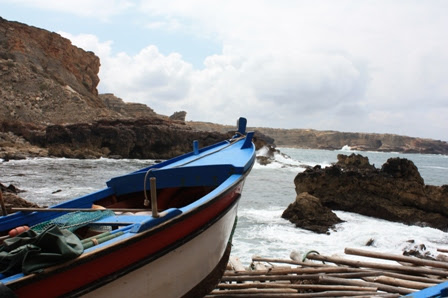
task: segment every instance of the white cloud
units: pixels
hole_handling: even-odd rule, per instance
[[[72,44],[87,51],[93,51],[97,56],[107,58],[111,53],[112,46],[114,41],[110,41],[101,42],[97,36],[90,34],[83,34],[75,35],[62,31],[56,32],[66,38],[70,40]]]
[[[141,50],[136,56],[130,56],[125,53],[120,53],[114,56],[109,56],[103,57],[101,75],[100,91],[107,92],[112,92],[128,101],[133,101],[145,103],[154,109],[157,113],[168,114],[175,112],[169,110],[168,106],[173,105],[173,102],[178,103],[188,97],[191,83],[192,66],[182,60],[180,55],[175,53],[165,56],[158,51],[157,47],[153,46],[149,46]]]
[[[448,127],[448,117],[444,117],[448,103],[448,85],[444,82],[448,74],[448,40],[445,36],[448,20],[444,15],[448,2],[432,0],[426,1],[349,1],[262,1],[189,1],[185,0],[165,1],[152,0],[138,2],[138,14],[147,16],[147,28],[205,37],[222,44],[222,52],[205,58],[203,69],[194,69],[179,53],[163,54],[150,42],[133,56],[127,53],[112,54],[113,41],[104,42],[93,36],[71,36],[78,44],[83,43],[101,57],[100,91],[114,93],[126,100],[144,102],[160,113],[170,114],[177,110],[187,110],[187,119],[229,123],[241,115],[249,117],[250,125],[293,128],[300,127],[354,131],[404,133],[411,135],[447,138],[443,128]],[[115,1],[106,5],[102,1],[81,3],[87,14],[103,5],[108,6],[107,16],[117,15],[133,6],[128,1]],[[67,10],[73,5],[69,4],[63,9]],[[427,121],[423,126],[419,121]]]

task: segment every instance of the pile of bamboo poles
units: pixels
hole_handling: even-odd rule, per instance
[[[314,252],[308,254],[305,260],[294,260],[253,257],[251,266],[246,270],[237,257],[231,257],[228,267],[216,289],[211,292],[207,297],[327,297],[400,297],[443,282],[448,280],[448,262],[422,259],[414,257],[374,252],[360,249],[346,248],[344,254],[356,256],[356,260],[345,257],[324,256]],[[374,258],[376,262],[370,261],[366,258]]]

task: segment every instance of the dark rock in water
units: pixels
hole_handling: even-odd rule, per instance
[[[365,246],[373,246],[375,242],[376,241],[372,238],[370,239],[366,242]]]
[[[352,154],[349,156],[341,154],[338,154],[337,158],[338,160],[337,165],[344,169],[349,169],[362,170],[360,169],[373,170],[375,166],[370,165],[368,157],[365,157],[361,155],[357,154]]]
[[[364,215],[412,225],[428,226],[446,231],[448,227],[448,185],[440,186],[425,185],[423,179],[412,161],[400,158],[391,158],[384,164],[380,170],[369,164],[367,158],[353,154],[349,156],[338,156],[338,164],[323,169],[319,166],[308,169],[296,176],[294,180],[297,194],[306,192],[320,199],[323,205],[333,210],[342,210],[357,213]]]
[[[339,223],[344,222],[340,219],[328,208],[322,205],[319,199],[305,192],[304,192],[297,195],[295,202],[289,205],[287,209],[283,212],[282,217],[289,220],[298,227],[318,233],[327,233],[330,228]]]
[[[275,161],[275,155],[276,153],[281,154],[281,152],[271,145],[265,145],[264,147],[265,149],[265,151],[264,155],[258,154],[257,154],[256,158],[259,164],[262,165],[267,165]]]
[[[436,257],[432,256],[431,252],[427,250],[425,245],[423,244],[413,244],[413,243],[406,247],[403,251],[403,255],[406,256],[411,256],[423,259],[432,260],[436,260]]]

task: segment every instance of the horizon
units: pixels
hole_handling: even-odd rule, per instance
[[[444,80],[448,75],[448,41],[445,37],[448,20],[444,14],[448,7],[448,2],[433,0],[423,2],[398,0],[369,2],[352,0],[315,2],[286,0],[274,3],[266,1],[250,1],[242,3],[234,1],[130,1],[124,0],[104,1],[0,0],[2,10],[1,17],[57,33],[71,40],[73,44],[87,51],[93,51],[101,60],[99,93],[111,93],[127,102],[143,103],[152,108],[156,113],[169,116],[178,111],[187,111],[186,121],[208,122],[232,126],[239,116],[246,116],[250,127],[387,134],[448,141],[448,88]]]

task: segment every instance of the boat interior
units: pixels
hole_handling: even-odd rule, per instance
[[[60,221],[64,218],[70,218],[70,213],[85,213],[86,215],[80,219],[81,223],[77,229],[72,231],[82,240],[103,233],[105,229],[113,231],[124,228],[137,232],[149,229],[194,207],[194,203],[205,197],[227,181],[229,177],[240,171],[229,165],[216,165],[212,166],[199,166],[149,170],[150,168],[114,178],[107,182],[107,188],[60,204],[48,209],[65,210],[60,212],[44,212],[37,211],[16,213],[9,216],[9,220],[3,219],[0,237],[7,238],[10,231],[20,226],[26,226],[32,228],[45,222]],[[97,211],[105,216],[93,216],[92,209]],[[151,179],[151,183],[143,183]],[[157,204],[151,204],[154,199]],[[90,212],[81,212],[88,209]],[[112,211],[107,213],[103,211]],[[156,189],[155,193],[152,189]]]

